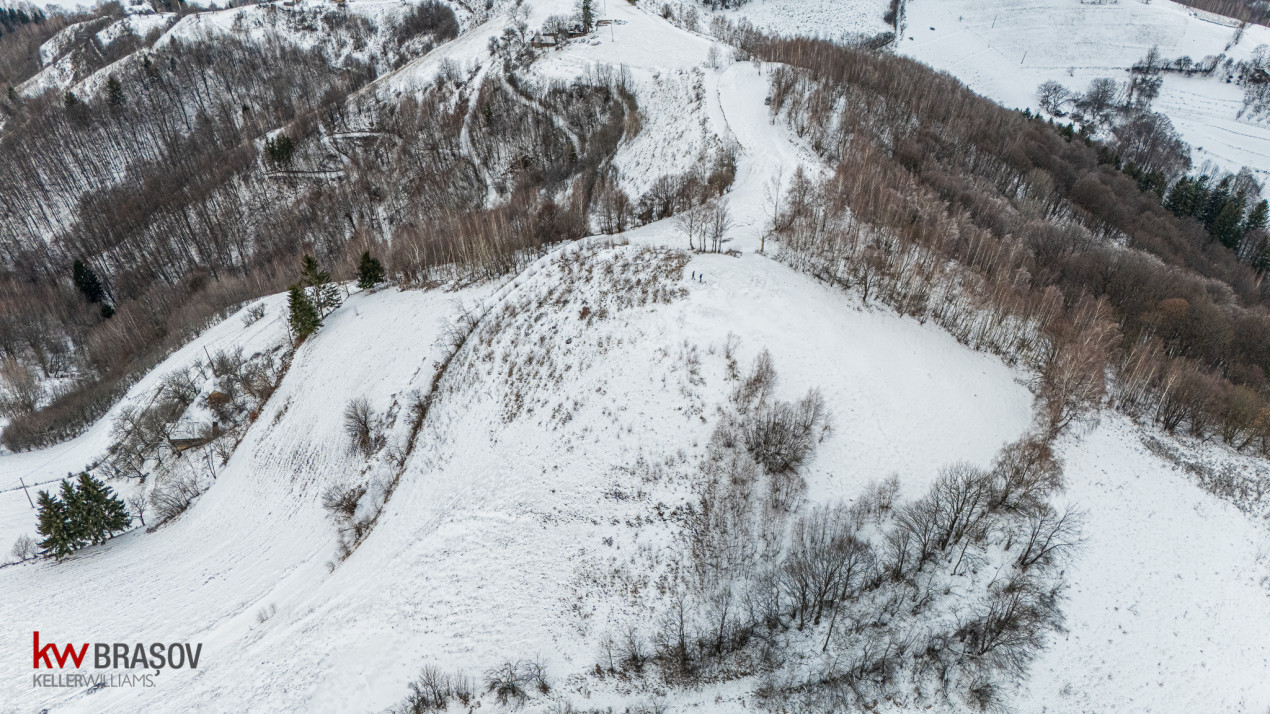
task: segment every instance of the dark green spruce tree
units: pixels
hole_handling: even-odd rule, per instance
[[[307,295],[305,289],[299,284],[290,286],[289,293],[290,324],[297,343],[312,335],[323,324],[316,308]]]
[[[73,262],[72,271],[72,277],[74,285],[85,297],[90,303],[99,304],[105,300],[105,290],[100,280],[94,270],[82,261],[77,259]]]
[[[84,540],[93,544],[103,543],[115,533],[126,529],[131,523],[131,518],[127,511],[124,503],[114,494],[112,489],[86,472],[81,472],[76,491],[79,499],[81,512],[80,533]]]
[[[369,289],[384,281],[385,277],[383,266],[379,260],[371,256],[370,252],[368,250],[362,254],[358,269],[358,280],[357,284],[360,289]]]
[[[271,163],[275,166],[285,166],[290,164],[294,151],[294,146],[292,140],[285,134],[281,134],[277,137],[267,139],[265,147],[266,155]]]
[[[1254,205],[1244,222],[1243,231],[1245,235],[1266,229],[1270,212],[1270,202],[1264,199]]]
[[[38,495],[38,519],[37,532],[42,538],[39,544],[45,555],[60,560],[75,550],[80,544],[71,537],[68,531],[69,518],[66,507],[56,496],[50,495],[47,490],[41,490]]]
[[[122,83],[112,74],[107,81],[106,87],[107,101],[110,106],[115,107],[121,106],[126,102],[126,98],[123,89]]]
[[[76,489],[70,478],[61,482],[60,495],[60,502],[64,505],[65,523],[65,530],[76,548],[83,546],[87,540],[85,536],[85,523],[87,519],[84,503],[80,493]]]
[[[324,317],[340,305],[341,301],[338,287],[332,283],[329,271],[321,269],[316,260],[312,256],[305,254],[302,259],[301,284],[305,287],[309,298],[318,311],[320,317]]]

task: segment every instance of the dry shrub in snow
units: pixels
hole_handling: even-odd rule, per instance
[[[427,712],[447,710],[452,699],[457,701],[462,707],[472,707],[475,697],[471,677],[465,673],[459,672],[452,675],[432,664],[423,667],[416,679],[409,684],[410,692],[402,703],[392,710],[398,714],[423,714]]]
[[[244,326],[250,326],[264,317],[266,310],[264,303],[259,303],[252,306],[245,311],[242,317],[242,322]]]
[[[193,475],[185,474],[175,474],[157,486],[151,494],[150,501],[159,523],[167,521],[184,512],[201,492],[196,479]]]
[[[411,693],[407,696],[403,711],[409,714],[420,714],[431,711],[445,709],[454,692],[450,676],[435,665],[425,665],[416,680],[409,684]]]
[[[338,523],[343,524],[351,521],[356,511],[359,502],[366,490],[362,485],[356,487],[345,484],[334,484],[324,492],[322,499],[322,505]]]
[[[823,426],[825,421],[825,407],[823,398],[818,391],[812,390],[798,403],[778,402],[760,410],[749,418],[744,431],[745,447],[767,473],[774,476],[797,473],[811,452],[817,440],[819,427]]]
[[[485,688],[487,693],[492,694],[500,705],[509,705],[518,708],[526,703],[534,690],[546,694],[550,689],[541,664],[537,662],[509,661],[486,673]]]

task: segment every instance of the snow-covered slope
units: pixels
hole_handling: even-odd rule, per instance
[[[769,347],[791,395],[818,384],[835,407],[835,431],[811,477],[815,498],[848,497],[865,482],[895,470],[931,477],[950,458],[986,462],[1001,444],[1022,432],[1030,418],[1029,395],[1000,362],[965,349],[939,330],[881,312],[859,310],[853,300],[761,256],[694,258],[665,285],[685,294],[669,303],[625,308],[603,267],[636,257],[642,245],[677,241],[662,226],[633,237],[635,245],[549,256],[508,287],[485,324],[464,359],[458,361],[378,528],[344,564],[328,574],[335,536],[318,503],[323,488],[357,473],[357,463],[342,434],[340,411],[350,398],[365,395],[380,410],[430,381],[439,320],[471,295],[416,291],[353,297],[299,353],[282,387],[210,491],[179,521],[152,534],[132,533],[57,565],[43,563],[0,569],[5,637],[19,641],[32,628],[53,639],[88,637],[104,641],[183,640],[204,642],[206,659],[197,672],[171,672],[153,690],[114,689],[77,697],[5,682],[5,701],[66,705],[71,710],[210,707],[220,710],[371,710],[393,703],[416,668],[428,660],[479,672],[501,657],[545,656],[557,678],[589,669],[601,627],[581,621],[572,607],[585,566],[608,551],[603,538],[630,531],[609,523],[624,505],[610,494],[631,487],[623,469],[638,457],[661,458],[704,441],[711,427],[709,406],[726,397],[722,349],[730,331],[740,337],[742,361]],[[521,354],[528,370],[540,354],[559,370],[506,378],[506,367],[483,360],[521,342],[541,346]],[[579,319],[573,306],[609,307],[610,315],[593,326]],[[66,612],[70,603],[89,594],[108,608]],[[566,309],[539,312],[540,299],[566,297]],[[691,378],[686,349],[700,356],[699,378]],[[5,667],[20,668],[25,652],[4,654]],[[255,613],[275,604],[278,613],[261,625]],[[565,268],[597,271],[583,283]],[[647,535],[655,547],[667,537],[654,526]]]
[[[1106,416],[1099,426],[1065,447],[1067,497],[1087,512],[1083,548],[1070,573],[1067,635],[1060,635],[1034,666],[1030,693],[1020,705],[1023,711],[1086,712],[1265,712],[1270,701],[1270,591],[1270,520],[1246,514],[1198,487],[1192,475],[1145,447],[1141,429],[1119,416]],[[1231,462],[1242,473],[1265,470],[1245,457]],[[1212,453],[1221,450],[1208,447],[1206,456],[1217,462],[1231,457]]]
[[[674,0],[666,4],[681,12],[692,10],[697,13],[698,28],[707,30],[713,16],[721,16],[733,22],[744,20],[763,32],[776,35],[813,37],[838,42],[850,42],[883,34],[893,29],[885,19],[891,0],[750,0],[736,7],[707,12],[701,3],[688,0]]]
[[[897,50],[956,76],[973,89],[1009,107],[1037,109],[1036,88],[1044,81],[1055,80],[1076,91],[1083,91],[1094,78],[1110,77],[1124,83],[1129,66],[1142,59],[1154,45],[1169,61],[1187,55],[1197,62],[1213,54],[1244,60],[1260,45],[1270,44],[1270,28],[1257,25],[1247,27],[1235,43],[1237,29],[1222,20],[1167,0],[1090,3],[1066,0],[908,0],[907,27],[897,45]],[[1235,172],[1245,165],[1256,170],[1260,181],[1270,177],[1270,127],[1239,120],[1236,115],[1242,105],[1242,89],[1226,82],[1221,71],[1210,78],[1167,75],[1154,107],[1167,115],[1194,150],[1193,162],[1198,166],[1209,160],[1224,170]]]

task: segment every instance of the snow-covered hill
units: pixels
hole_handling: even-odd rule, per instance
[[[505,661],[542,659],[555,687],[529,704],[531,712],[660,703],[669,711],[734,712],[755,708],[754,681],[709,684],[687,690],[593,678],[606,638],[652,626],[650,613],[615,591],[656,591],[653,582],[616,582],[608,576],[632,564],[669,563],[681,547],[672,513],[692,503],[685,473],[700,459],[733,389],[729,361],[745,366],[769,350],[786,400],[818,387],[833,421],[805,474],[811,504],[858,500],[867,484],[897,474],[903,497],[920,496],[950,462],[985,465],[1032,423],[1032,397],[1022,371],[966,347],[938,328],[857,299],[758,252],[770,180],[803,166],[814,176],[828,171],[766,108],[768,66],[753,62],[707,66],[711,40],[675,27],[649,6],[613,1],[607,10],[616,23],[535,63],[533,80],[572,79],[603,64],[625,67],[640,107],[642,127],[612,161],[633,193],[723,147],[738,154],[730,244],[740,255],[693,255],[671,220],[558,247],[504,282],[452,290],[383,290],[353,294],[295,354],[288,373],[209,488],[186,513],[150,534],[139,528],[59,563],[36,561],[0,568],[0,659],[0,711],[381,711],[399,702],[422,665],[479,676]],[[1270,531],[1263,512],[1240,510],[1197,485],[1196,476],[1145,445],[1157,436],[1115,415],[1060,442],[1069,501],[1086,512],[1084,547],[1069,570],[1068,632],[1055,638],[1012,703],[1024,711],[1263,711],[1270,706]],[[27,644],[36,629],[46,642],[200,642],[204,652],[197,670],[163,671],[151,687],[33,688]],[[81,438],[49,449],[0,457],[0,545],[34,529],[34,516],[17,481],[44,486],[102,457],[117,408]],[[175,353],[130,391],[124,405],[145,402],[166,374],[233,345],[249,354],[286,343],[285,295],[267,297],[265,318],[250,324],[234,314]],[[450,60],[477,74],[491,68],[487,42],[510,22],[499,13],[365,89],[385,97],[418,91]],[[337,532],[321,503],[334,484],[380,486],[398,478],[372,530],[345,561],[337,561]],[[385,419],[385,447],[371,463],[349,446],[342,410],[360,397]],[[446,342],[463,313],[479,319],[438,382]],[[1211,445],[1184,445],[1185,453],[1248,471],[1262,467]],[[811,17],[771,0],[754,0],[756,23]],[[554,0],[533,4],[530,27],[572,5]],[[412,442],[411,405],[429,394],[427,419]],[[1013,84],[1021,104],[1049,69]],[[918,0],[910,10],[910,36],[932,4]],[[1126,65],[1141,55],[1136,44],[1124,50]],[[501,710],[487,695],[482,710]]]
[[[588,569],[618,548],[667,548],[667,526],[633,530],[621,521],[656,504],[613,495],[633,489],[626,468],[640,458],[656,461],[695,451],[713,427],[712,405],[726,399],[723,348],[730,332],[740,338],[740,361],[770,348],[790,395],[818,384],[835,407],[834,431],[809,479],[816,500],[849,497],[868,481],[896,470],[929,478],[948,460],[983,462],[1028,424],[1030,397],[1010,369],[968,350],[935,328],[859,307],[853,300],[761,256],[694,258],[663,279],[670,303],[641,305],[631,282],[644,247],[679,242],[665,225],[631,235],[631,247],[574,247],[543,259],[504,290],[468,350],[455,365],[380,525],[348,560],[329,573],[335,535],[319,503],[325,486],[357,476],[359,459],[346,446],[339,414],[349,399],[364,395],[381,411],[430,382],[440,324],[460,300],[475,308],[481,293],[389,292],[351,298],[299,352],[282,386],[213,487],[183,518],[151,535],[136,531],[60,564],[29,564],[3,569],[5,637],[23,640],[33,628],[52,638],[203,641],[206,660],[197,672],[169,672],[152,690],[113,689],[89,695],[30,690],[25,679],[6,682],[5,701],[51,704],[69,710],[133,709],[374,710],[395,702],[416,669],[427,661],[478,672],[501,658],[545,657],[556,680],[591,669],[601,634],[623,623],[575,610],[597,606],[586,585]],[[578,306],[609,313],[593,325],[578,318]],[[89,593],[110,611],[70,608]],[[3,666],[18,669],[27,656],[19,650]],[[513,379],[501,360],[521,358]],[[278,613],[258,624],[256,614],[275,605]],[[565,307],[543,312],[544,300]],[[401,438],[400,422],[388,442]]]

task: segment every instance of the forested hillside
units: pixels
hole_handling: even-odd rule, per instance
[[[1268,54],[1239,43],[1268,31],[1233,19],[1257,3],[1019,3],[904,0],[292,0],[220,8],[130,0],[77,15],[14,7],[0,22],[0,540],[13,554],[0,568],[0,637],[8,641],[190,643],[203,659],[86,666],[0,679],[0,703],[44,711],[680,712],[1265,711],[1270,696],[1270,402],[1270,234],[1263,186],[1270,162],[1236,145],[1195,144],[1197,115],[1259,130],[1259,110],[1185,114],[1178,92],[1214,99],[1257,95]],[[1055,79],[1060,34],[1093,59]],[[28,650],[0,650],[0,669],[31,672]],[[1192,58],[1183,52],[1220,41],[1231,54]]]
[[[363,17],[326,10],[287,11],[272,7],[236,16],[229,32],[181,34],[181,25],[112,64],[104,57],[66,88],[20,99],[0,138],[11,169],[3,175],[5,284],[3,348],[8,356],[47,379],[74,375],[71,385],[38,415],[15,414],[6,436],[9,448],[23,448],[67,437],[100,414],[130,377],[225,307],[286,285],[294,258],[307,249],[347,276],[350,257],[402,230],[414,237],[395,242],[400,270],[420,281],[433,264],[498,259],[420,232],[446,216],[467,221],[472,242],[500,227],[497,212],[486,218],[471,212],[511,199],[516,215],[536,215],[542,226],[495,253],[581,235],[575,207],[530,211],[577,175],[593,175],[619,138],[625,107],[610,76],[571,88],[522,86],[448,66],[422,97],[386,104],[372,92],[352,96],[392,66],[377,66],[365,49],[372,40],[392,49],[397,66],[454,37],[459,23],[448,6],[423,2],[390,26],[376,27]],[[81,261],[99,275],[114,318],[107,320],[69,281],[73,261]],[[568,124],[558,125],[550,107],[567,103]],[[497,185],[480,171],[487,165],[499,170]]]

